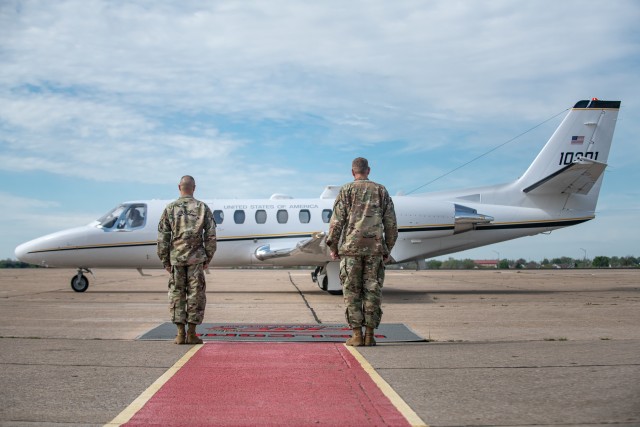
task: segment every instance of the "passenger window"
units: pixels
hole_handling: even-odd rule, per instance
[[[243,224],[245,221],[245,214],[244,210],[236,210],[234,213],[234,222],[237,224]]]
[[[332,210],[328,209],[324,209],[322,212],[322,221],[325,223],[329,223],[331,218],[332,212]]]
[[[299,215],[299,219],[301,223],[309,223],[310,221],[311,215],[309,210],[303,209],[305,210],[300,210]]]
[[[255,217],[256,223],[260,224],[264,224],[266,222],[267,218],[267,214],[265,210],[257,210],[255,214]]]
[[[284,210],[278,210],[277,213],[277,219],[278,223],[283,224],[287,223],[288,221],[288,211]]]
[[[217,224],[222,224],[224,220],[224,212],[221,210],[214,210],[213,213],[214,220],[216,223]]]

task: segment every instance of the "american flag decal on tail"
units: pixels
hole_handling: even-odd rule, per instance
[[[572,136],[571,140],[571,144],[583,144],[584,142],[584,136]]]

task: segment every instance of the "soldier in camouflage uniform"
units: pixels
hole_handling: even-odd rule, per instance
[[[206,303],[206,286],[204,272],[208,267],[214,255],[217,246],[215,224],[211,210],[205,203],[194,198],[195,184],[193,177],[187,175],[181,178],[179,186],[180,198],[166,206],[158,225],[158,255],[165,268],[171,275],[169,282],[169,308],[172,322],[176,324],[178,331],[175,344],[199,344],[203,341],[195,334],[196,325],[202,324]],[[185,337],[185,326],[188,322],[188,330]]]
[[[398,233],[396,217],[393,203],[385,187],[367,179],[370,172],[367,159],[359,157],[352,161],[352,174],[355,180],[342,187],[334,203],[327,243],[333,260],[340,260],[340,276],[346,308],[346,319],[353,331],[353,335],[345,344],[352,346],[375,346],[374,329],[378,327],[382,317],[381,296],[386,262],[390,260],[390,253],[397,239]],[[366,327],[364,340],[362,334],[362,326]]]

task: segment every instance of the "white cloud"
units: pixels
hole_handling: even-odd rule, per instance
[[[51,200],[44,200],[22,197],[4,191],[0,191],[0,204],[11,207],[11,209],[7,209],[0,219],[0,228],[5,239],[12,236],[18,232],[25,233],[25,227],[28,227],[28,233],[35,237],[51,230],[68,228],[88,223],[96,219],[99,215],[93,213],[70,211],[66,208],[61,206],[59,202]]]
[[[412,106],[430,104],[435,111],[476,112],[489,103],[494,111],[536,112],[551,100],[532,97],[527,103],[510,95],[514,87],[531,96],[546,82],[556,80],[556,87],[590,75],[590,70],[634,52],[632,42],[623,39],[619,28],[632,22],[638,12],[631,2],[617,2],[604,7],[596,2],[414,2],[389,3],[327,2],[313,4],[281,1],[277,2],[205,3],[183,2],[156,6],[125,2],[31,2],[23,5],[23,13],[15,17],[24,25],[14,27],[9,46],[13,55],[6,73],[10,81],[38,84],[52,81],[64,87],[85,88],[118,95],[148,105],[163,98],[169,108],[195,108],[229,113],[260,114],[269,117],[302,109],[327,110],[353,105],[354,97],[365,96],[375,102],[395,99]],[[579,31],[592,20],[597,12],[598,26],[587,31]],[[551,101],[567,102],[562,97]]]

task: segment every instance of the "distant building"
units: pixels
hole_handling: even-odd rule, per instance
[[[497,268],[499,260],[493,259],[495,260],[475,260],[473,261],[475,265],[479,268]]]

